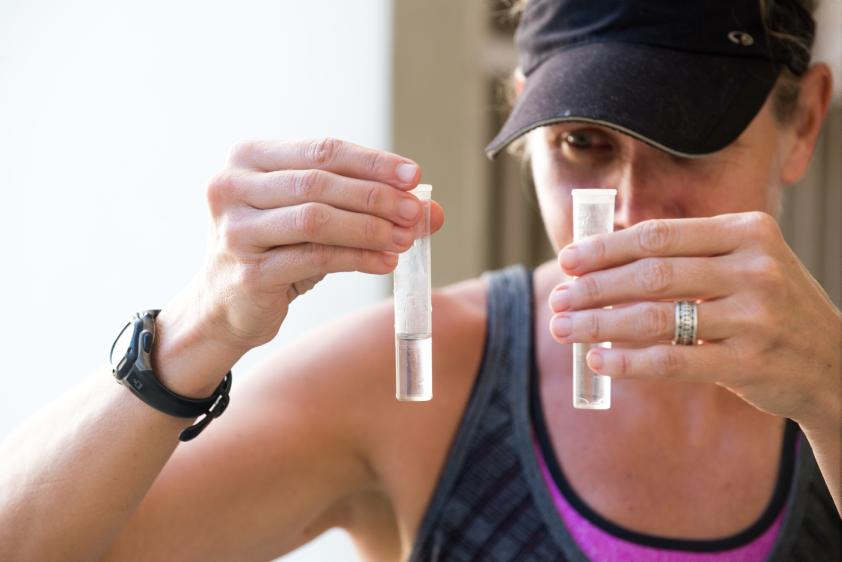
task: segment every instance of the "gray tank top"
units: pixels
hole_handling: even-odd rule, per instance
[[[566,528],[547,489],[534,451],[531,431],[529,378],[533,362],[533,313],[531,273],[520,264],[500,270],[482,273],[489,285],[486,341],[480,369],[442,471],[421,523],[409,562],[474,561],[588,561]],[[806,439],[802,438],[793,471],[782,466],[786,483],[783,522],[768,561],[802,561],[817,562],[842,560],[842,524]]]

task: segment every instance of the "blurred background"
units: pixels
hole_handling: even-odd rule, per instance
[[[506,115],[501,83],[516,65],[506,2],[493,0],[369,0],[354,2],[335,0],[148,1],[141,3],[116,1],[0,0],[0,236],[3,264],[0,280],[0,353],[4,360],[4,390],[0,403],[0,438],[36,410],[84,377],[105,360],[111,341],[133,311],[162,306],[186,284],[203,263],[207,223],[204,193],[207,180],[224,165],[229,147],[240,139],[333,136],[406,155],[418,161],[447,215],[446,225],[433,239],[433,285],[441,286],[517,262],[530,266],[553,258],[524,167],[508,155],[491,164],[481,151]],[[832,62],[837,82],[835,102],[807,179],[787,193],[782,221],[787,239],[839,307],[842,293],[842,0],[823,0],[816,58]],[[246,377],[250,367],[321,324],[391,296],[391,276],[346,273],[329,275],[319,286],[296,301],[276,340],[247,354],[234,370]],[[283,561],[358,560],[348,535],[334,529]]]

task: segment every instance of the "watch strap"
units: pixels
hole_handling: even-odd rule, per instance
[[[173,416],[187,418],[194,418],[209,411],[214,404],[218,400],[226,382],[230,388],[231,373],[226,374],[226,377],[211,396],[204,398],[190,398],[175,393],[166,388],[156,377],[151,370],[141,370],[136,367],[131,369],[123,382],[137,397],[163,412]]]
[[[117,341],[129,326],[132,326],[132,335],[127,351],[112,371],[116,379],[145,403],[160,411],[173,416],[185,418],[194,418],[204,414],[203,418],[193,425],[182,431],[179,437],[181,441],[187,441],[195,437],[215,418],[221,415],[228,406],[233,373],[229,370],[213,393],[206,398],[193,398],[180,395],[165,387],[158,379],[153,371],[151,358],[152,348],[155,341],[155,320],[160,310],[155,309],[136,313],[131,322],[124,327],[112,346],[110,357],[113,366],[113,352]]]

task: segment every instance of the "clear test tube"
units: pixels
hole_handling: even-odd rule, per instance
[[[574,242],[590,236],[613,231],[616,189],[572,189],[573,205],[573,228]],[[586,358],[588,351],[595,346],[610,348],[611,342],[593,344],[573,343],[573,407],[583,409],[609,409],[611,401],[611,377],[594,373],[587,365]]]
[[[426,401],[432,399],[432,324],[431,281],[430,214],[431,184],[419,184],[411,193],[421,201],[423,213],[415,228],[415,240],[410,248],[399,255],[398,263],[394,273],[394,286],[396,365],[396,399],[403,401]]]

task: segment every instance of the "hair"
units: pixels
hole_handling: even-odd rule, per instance
[[[782,12],[781,5],[788,0],[758,0],[764,26],[768,35],[775,37],[786,42],[788,47],[798,66],[808,68],[812,56],[813,36],[802,28],[798,34],[785,33],[775,29],[774,23]],[[779,124],[789,124],[795,113],[800,93],[800,77],[786,66],[781,70],[771,94],[773,114]],[[521,71],[517,69],[503,80],[503,101],[510,112],[517,96],[515,86],[517,74]],[[528,0],[508,0],[508,16],[514,20],[519,18]],[[813,18],[819,0],[789,0],[797,2]],[[525,156],[525,143],[522,137],[511,144],[508,151],[514,155]]]
[[[781,32],[775,29],[773,22],[782,0],[759,0],[760,9],[767,34],[786,42],[796,63],[803,68],[808,68],[811,59],[813,43],[813,35],[805,33],[803,29],[801,34],[795,35]],[[789,67],[784,67],[778,77],[777,82],[772,92],[773,112],[779,123],[788,123],[794,115],[800,92],[800,77],[793,73]],[[795,0],[812,18],[818,5],[818,0]]]

